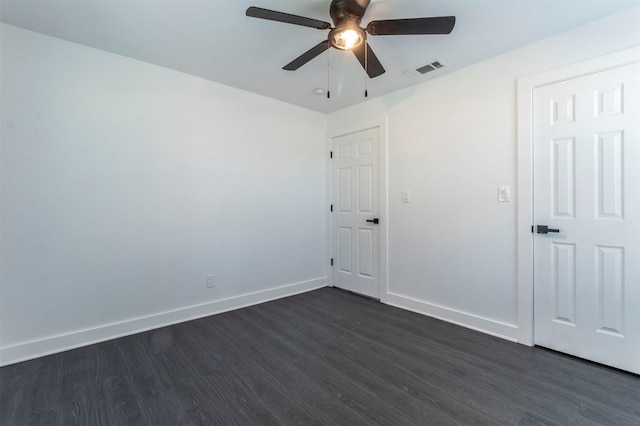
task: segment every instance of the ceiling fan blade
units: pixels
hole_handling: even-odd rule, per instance
[[[283,67],[284,70],[292,71],[296,70],[305,64],[313,59],[317,56],[325,51],[329,48],[328,40],[325,40],[320,43],[298,57],[288,64]]]
[[[247,9],[246,16],[269,20],[304,26],[319,29],[330,29],[331,25],[330,23],[310,18],[290,14],[252,6]]]
[[[407,19],[385,20],[371,21],[367,26],[366,30],[369,35],[406,35],[429,34],[448,34],[453,30],[456,20],[455,16],[445,16],[443,17],[434,17]]]
[[[362,43],[361,45],[353,49],[352,50],[364,69],[365,69],[369,77],[372,78],[379,76],[385,72],[384,68],[371,48],[368,43]],[[365,45],[366,47],[366,58],[365,55]]]

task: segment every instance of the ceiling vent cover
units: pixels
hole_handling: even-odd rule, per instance
[[[430,72],[435,71],[446,66],[446,63],[440,59],[438,59],[426,65],[418,67],[417,68],[404,71],[404,75],[405,74],[412,78],[418,78]]]

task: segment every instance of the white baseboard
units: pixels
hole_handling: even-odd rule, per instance
[[[208,316],[314,290],[326,286],[327,278],[323,277],[315,279],[240,295],[229,298],[187,307],[101,326],[48,337],[0,348],[0,366],[12,364],[84,346],[167,326]]]
[[[519,331],[516,325],[506,323],[482,317],[408,297],[397,294],[387,292],[382,299],[383,303],[400,308],[425,315],[451,323],[467,328],[514,342],[518,342],[518,337]]]

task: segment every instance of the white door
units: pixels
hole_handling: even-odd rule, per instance
[[[640,64],[635,63],[536,88],[533,95],[534,127],[534,222],[536,226],[534,240],[534,326],[535,344],[640,374]],[[538,233],[540,225],[549,226],[548,233]]]
[[[379,220],[378,192],[379,188],[379,128],[374,128],[332,138],[332,255],[333,259],[332,278],[334,286],[379,299],[379,225],[375,222]]]

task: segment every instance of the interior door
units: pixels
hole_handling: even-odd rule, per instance
[[[544,86],[534,90],[534,237],[534,339],[536,344],[640,374],[640,64],[635,63]]]
[[[373,128],[332,138],[332,252],[333,260],[332,277],[333,285],[348,290],[372,297],[379,298],[379,200],[379,128]]]

